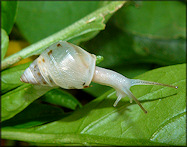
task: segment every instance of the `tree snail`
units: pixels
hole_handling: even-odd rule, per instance
[[[66,89],[82,89],[89,86],[92,80],[93,82],[105,85],[112,87],[116,90],[117,99],[114,104],[115,107],[122,97],[128,96],[130,99],[135,101],[146,114],[147,112],[140,103],[130,91],[130,87],[134,85],[157,85],[166,86],[174,88],[178,87],[164,84],[136,79],[129,79],[122,75],[118,73],[108,69],[101,68],[96,66],[96,56],[93,54],[91,54],[79,47],[73,44],[69,43],[65,41],[60,41],[55,43],[50,46],[43,52],[41,54],[24,72],[20,79],[23,82],[27,83],[44,85],[49,86],[59,86]]]

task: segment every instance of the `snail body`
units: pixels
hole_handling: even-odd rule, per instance
[[[124,97],[127,96],[136,102],[146,114],[147,112],[140,103],[130,91],[130,87],[134,85],[157,85],[166,86],[174,88],[178,87],[154,82],[135,79],[129,79],[122,75],[114,71],[102,68],[96,66],[96,56],[93,54],[91,54],[79,47],[73,44],[69,43],[65,41],[58,41],[50,46],[43,52],[41,54],[24,72],[20,79],[23,82],[27,83],[43,85],[48,86],[59,86],[65,89],[82,89],[88,87],[92,81],[100,84],[105,85],[112,87],[116,90],[117,99],[114,104],[115,107],[119,101]]]

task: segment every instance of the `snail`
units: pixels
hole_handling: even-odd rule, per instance
[[[82,89],[88,87],[92,81],[100,84],[109,86],[115,89],[116,91],[117,98],[113,106],[115,107],[121,99],[126,96],[130,97],[130,102],[135,101],[146,114],[147,112],[133,94],[129,90],[131,86],[136,85],[157,85],[166,86],[174,88],[179,88],[175,86],[153,82],[136,79],[129,79],[122,75],[114,71],[96,66],[96,56],[73,44],[69,43],[65,41],[59,41],[49,46],[43,53],[42,51],[41,55],[25,70],[20,79],[22,82],[50,86],[59,86],[65,89]]]

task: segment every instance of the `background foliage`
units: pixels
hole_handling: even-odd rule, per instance
[[[23,141],[29,143],[25,145],[141,145],[186,145],[186,102],[185,98],[186,86],[186,49],[186,25],[185,2],[181,1],[147,1],[125,2],[93,1],[89,2],[63,1],[54,2],[46,1],[32,2],[20,1],[16,2],[10,1],[3,1],[1,7],[1,57],[2,61],[1,84],[1,104],[2,138],[1,145],[15,145],[15,140]],[[22,83],[19,79],[24,70],[30,65],[31,61],[48,46],[59,40],[66,40],[82,47],[92,53],[103,56],[104,60],[100,63],[98,58],[98,66],[112,69],[130,78],[135,78],[175,85],[180,88],[174,89],[158,86],[135,86],[130,89],[148,111],[146,116],[135,103],[129,103],[129,98],[123,98],[116,108],[112,107],[116,97],[114,90],[109,87],[100,85],[95,83],[91,83],[91,87],[81,90],[66,90],[59,88],[54,88],[44,87]]]

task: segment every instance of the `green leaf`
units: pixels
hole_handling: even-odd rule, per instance
[[[38,41],[52,34],[57,32],[66,27],[77,21],[83,17],[97,9],[102,6],[102,2],[96,1],[85,2],[81,1],[42,1],[38,2],[32,1],[34,2],[28,1],[30,2],[24,1],[19,1],[18,13],[16,23],[23,34],[27,40],[31,43],[37,42]]]
[[[98,36],[91,40],[86,42],[81,45],[89,52],[91,52],[97,55],[101,55],[106,59],[100,64],[101,66],[111,68],[116,66],[117,65],[124,65],[124,67],[129,64],[140,63],[144,64],[147,63],[153,63],[163,65],[169,65],[174,64],[185,63],[186,61],[186,40],[181,38],[177,39],[157,39],[148,37],[144,37],[137,34],[135,34],[124,32],[117,28],[110,22],[105,30],[98,34]],[[117,15],[119,14],[118,12]]]
[[[18,113],[22,111],[24,109],[35,100],[44,94],[48,91],[52,89],[51,87],[43,86],[33,85],[27,84],[25,84],[5,94],[1,97],[1,121],[3,121],[9,119],[14,116]]]
[[[88,33],[102,30],[105,28],[105,24],[107,20],[111,17],[113,13],[123,6],[123,4],[127,1],[118,1],[120,2],[114,1],[116,2],[111,2],[108,4],[90,14],[76,22],[70,26],[36,43],[31,45],[20,51],[8,57],[2,62],[2,67],[0,68],[4,69],[21,60],[22,59],[29,57],[33,55],[39,54],[44,50],[50,45],[60,40],[62,40],[66,41],[80,36]]]
[[[3,59],[6,54],[8,48],[9,42],[9,38],[5,30],[1,28],[1,60],[3,60]]]
[[[23,73],[25,70],[30,64],[30,62],[28,63],[16,66],[6,70],[1,73],[1,92],[4,93],[17,87],[24,84],[23,83],[23,82],[20,81],[20,78]]]
[[[166,4],[169,3],[166,7],[170,6],[175,7],[173,4],[176,3],[176,8],[174,8],[178,13],[174,14],[169,12],[164,9],[161,11],[165,11],[164,16],[166,14],[173,18],[179,18],[184,16],[185,14],[183,11],[184,4],[180,2],[164,2],[163,5],[156,5],[161,2],[149,2],[136,2],[137,5],[129,5],[121,8],[111,19],[107,25],[106,29],[98,34],[98,36],[91,40],[85,43],[83,43],[83,47],[97,55],[102,55],[105,59],[105,61],[101,63],[101,66],[109,68],[115,67],[117,65],[122,65],[126,66],[126,63],[130,64],[131,63],[153,63],[162,65],[166,65],[177,64],[186,62],[186,37],[182,37],[182,34],[185,34],[185,29],[181,29],[181,31],[178,31],[177,28],[169,27],[166,28],[169,29],[175,29],[171,31],[166,32],[172,37],[168,38],[160,31],[165,31],[166,29],[163,29],[157,30],[157,26],[160,24],[165,25],[163,24],[168,23],[163,20],[158,21],[158,19],[163,19],[161,13],[153,13],[158,16],[153,17],[149,9],[155,7],[151,12],[158,9],[159,6],[162,7]],[[144,19],[144,14],[145,12],[148,21],[158,22],[156,23],[151,23],[150,28],[151,26],[152,30],[147,30],[149,24],[145,20],[135,22],[134,20]],[[178,23],[172,19],[170,19],[170,24],[180,23],[179,24],[186,23],[181,18]],[[175,37],[169,34],[174,31],[181,34],[180,37]],[[145,33],[141,33],[132,29],[133,25],[134,26],[143,32],[147,31],[148,35]],[[157,37],[151,31],[160,32],[160,36],[162,35],[162,37]],[[183,7],[179,10],[178,6]],[[182,13],[181,15],[177,14]],[[149,8],[149,4],[151,7]]]
[[[11,31],[16,17],[17,5],[17,1],[2,1],[1,4],[1,26],[5,31],[6,29],[7,34],[10,34]]]
[[[6,127],[23,128],[27,128],[39,125],[53,121],[57,120],[61,118],[65,115],[62,109],[61,109],[57,107],[44,104],[34,103],[33,103],[30,105],[25,109],[21,112],[16,115],[12,118],[1,123],[1,127]]]
[[[115,19],[119,21],[115,21],[116,25],[120,28],[125,31],[130,32],[139,36],[150,37],[148,38],[167,39],[186,38],[186,7],[185,3],[183,3],[179,1],[163,1],[165,2],[159,1],[139,1],[134,3],[134,5],[130,5],[127,7],[125,7],[119,11],[118,15],[116,15]]]
[[[103,61],[104,59],[104,57],[102,56],[97,56],[96,59],[96,65],[97,65]]]
[[[79,101],[77,99],[67,92],[64,91],[60,89],[54,89],[48,92],[44,95],[42,97],[42,101],[48,102],[49,103],[54,104],[68,108],[73,109],[71,110],[75,110],[78,107],[82,107],[81,103],[79,103]]]
[[[17,19],[17,24],[21,31],[25,37],[29,42],[33,43],[42,39],[61,30],[62,29],[70,25],[89,14],[90,13],[109,3],[96,1],[86,2],[77,2],[71,1],[52,2],[46,1],[48,2],[42,1],[44,2],[19,2],[19,8]],[[89,39],[94,37],[99,31],[94,31],[96,32],[89,32],[75,38],[73,38],[68,42],[71,42],[75,44],[77,44],[81,41],[89,40]],[[88,23],[91,21],[89,20],[86,22]],[[25,18],[25,17],[27,17],[27,22]],[[40,32],[39,34],[36,32]],[[35,16],[40,15],[37,17]]]
[[[184,133],[185,128],[186,129],[185,125],[186,119],[186,112],[175,116],[171,119],[169,120],[165,123],[154,133],[150,139],[151,140],[157,142],[164,142],[168,144],[179,145],[185,145],[186,142],[185,142],[184,138],[186,138],[186,133]],[[175,128],[174,130],[171,128]]]
[[[83,107],[83,108],[76,111],[71,115],[60,120],[40,126],[28,129],[2,128],[2,139],[10,139],[41,143],[46,143],[62,145],[70,145],[74,144],[79,145],[123,145],[177,145],[186,145],[185,130],[186,104],[185,102],[186,98],[185,94],[186,88],[186,77],[185,73],[186,69],[186,64],[179,64],[179,65],[164,67],[147,72],[136,78],[168,84],[176,85],[180,88],[174,89],[168,87],[156,86],[135,86],[131,88],[132,92],[141,102],[143,106],[147,109],[148,113],[144,114],[136,103],[129,103],[129,99],[125,98],[120,101],[117,107],[111,107],[117,97],[111,94],[113,90],[106,93]],[[174,132],[178,132],[179,133],[174,135]]]

